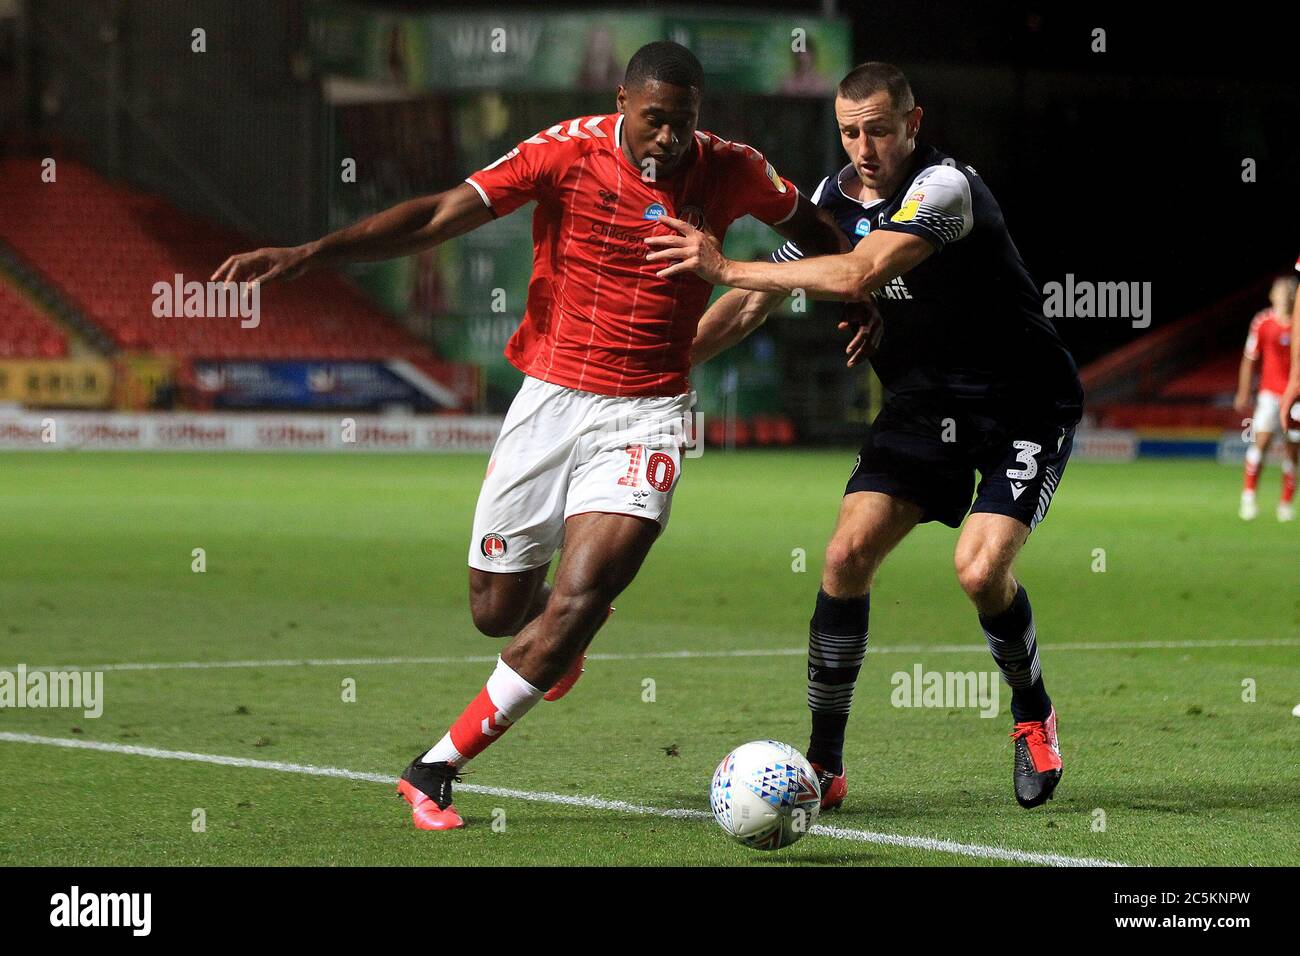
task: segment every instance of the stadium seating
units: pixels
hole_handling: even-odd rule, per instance
[[[230,254],[257,247],[253,241],[186,214],[160,198],[106,180],[86,166],[64,158],[57,163],[57,183],[42,184],[40,160],[33,158],[0,158],[0,238],[90,321],[104,330],[113,346],[125,351],[169,354],[184,360],[209,359],[405,360],[470,402],[478,388],[471,368],[437,359],[426,345],[371,303],[352,283],[333,273],[319,273],[261,290],[260,323],[256,328],[242,328],[240,318],[157,317],[154,312],[156,282],[172,283],[174,275],[204,282]],[[37,349],[55,348],[41,336]],[[25,334],[21,340],[27,348],[33,339]]]
[[[0,359],[61,358],[68,354],[67,339],[63,332],[34,306],[18,289],[0,277]]]
[[[1270,276],[1262,276],[1255,282],[1193,314],[1154,329],[1080,370],[1087,394],[1087,412],[1092,423],[1107,428],[1240,430],[1243,415],[1232,408],[1242,347],[1251,316],[1266,300]]]

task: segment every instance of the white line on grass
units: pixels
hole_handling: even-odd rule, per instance
[[[345,769],[103,742],[0,731],[0,741],[97,751],[117,754],[372,782],[393,786],[396,778],[391,774],[370,773]],[[938,839],[836,827],[817,824],[807,830],[810,834],[836,839],[879,844],[1009,862],[1064,867],[1117,867],[1125,864],[1100,859],[1033,852]],[[596,810],[679,819],[706,820],[712,818],[709,812],[686,808],[661,808],[596,797],[520,790],[471,784],[459,784],[458,789],[466,792],[503,798],[564,805]]]
[[[27,665],[27,671],[85,670],[106,671],[139,671],[237,669],[272,667],[470,664],[495,662],[497,655],[470,655],[466,656],[402,656],[347,658],[320,658],[167,662],[124,662],[89,665]],[[1300,646],[1300,639],[1226,639],[1218,640],[1044,643],[1040,646],[1043,651],[1078,651],[1175,650],[1209,648],[1287,647]],[[594,661],[615,661],[803,656],[808,648],[793,648],[721,650],[689,650],[637,653],[592,653],[587,658]],[[964,644],[900,645],[867,648],[869,654],[989,653],[985,643]]]

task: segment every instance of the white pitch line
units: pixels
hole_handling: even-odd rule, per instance
[[[0,731],[0,742],[22,743],[154,758],[371,782],[393,786],[396,778],[391,774],[378,774],[345,769],[103,742]],[[1009,862],[1064,867],[1119,867],[1125,864],[1107,860],[1027,851],[923,837],[884,833],[817,824],[810,828],[807,833],[834,839],[879,844]],[[456,785],[460,791],[496,797],[674,819],[711,820],[711,813],[687,808],[662,808],[590,796],[570,795],[540,791],[528,791],[463,783]]]
[[[125,662],[88,665],[27,665],[27,671],[146,671],[269,668],[274,667],[420,665],[490,663],[497,661],[497,655],[472,655],[468,656],[402,656],[355,658],[323,658],[166,662]],[[1300,646],[1300,639],[1227,639],[1221,640],[1044,643],[1041,647],[1042,651],[1075,651],[1172,650],[1212,648],[1287,647]],[[801,656],[807,653],[807,647],[792,648],[703,651],[689,650],[622,654],[592,653],[587,658],[593,661],[620,661]],[[868,648],[868,654],[989,653],[985,643],[972,644],[900,645]],[[13,671],[18,664],[5,669]]]

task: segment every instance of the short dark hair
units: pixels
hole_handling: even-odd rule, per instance
[[[916,105],[909,82],[901,70],[892,64],[878,61],[869,61],[856,66],[840,82],[837,89],[838,95],[850,100],[861,101],[882,90],[888,91],[892,105],[898,112],[910,112]]]
[[[648,43],[636,51],[628,62],[623,85],[628,89],[637,88],[649,81],[657,81],[670,85],[703,90],[703,70],[699,61],[689,49],[677,43],[665,40]]]

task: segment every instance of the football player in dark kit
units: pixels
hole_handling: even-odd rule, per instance
[[[814,298],[874,303],[883,319],[883,337],[871,360],[890,397],[872,425],[846,488],[810,625],[807,695],[813,722],[808,758],[818,771],[826,810],[842,803],[847,787],[843,758],[844,734],[857,676],[866,652],[871,579],[886,556],[919,522],[938,521],[961,530],[955,550],[956,577],[976,608],[990,650],[1012,693],[1015,797],[1022,806],[1035,807],[1050,799],[1062,773],[1055,710],[1043,684],[1030,599],[1011,571],[1016,556],[1047,511],[1065,467],[1083,406],[1076,365],[1042,309],[1042,298],[1008,233],[999,206],[974,169],[917,140],[922,115],[905,76],[895,66],[871,61],[852,70],[838,86],[834,109],[849,165],[823,180],[814,197],[856,245],[848,254],[805,259],[797,246],[787,242],[766,262],[727,261],[713,237],[682,222],[663,219],[681,234],[647,240],[668,276],[688,271],[732,289],[702,318],[692,356],[697,363],[745,337],[780,299],[797,289]],[[879,330],[862,327],[848,349],[855,354]]]

